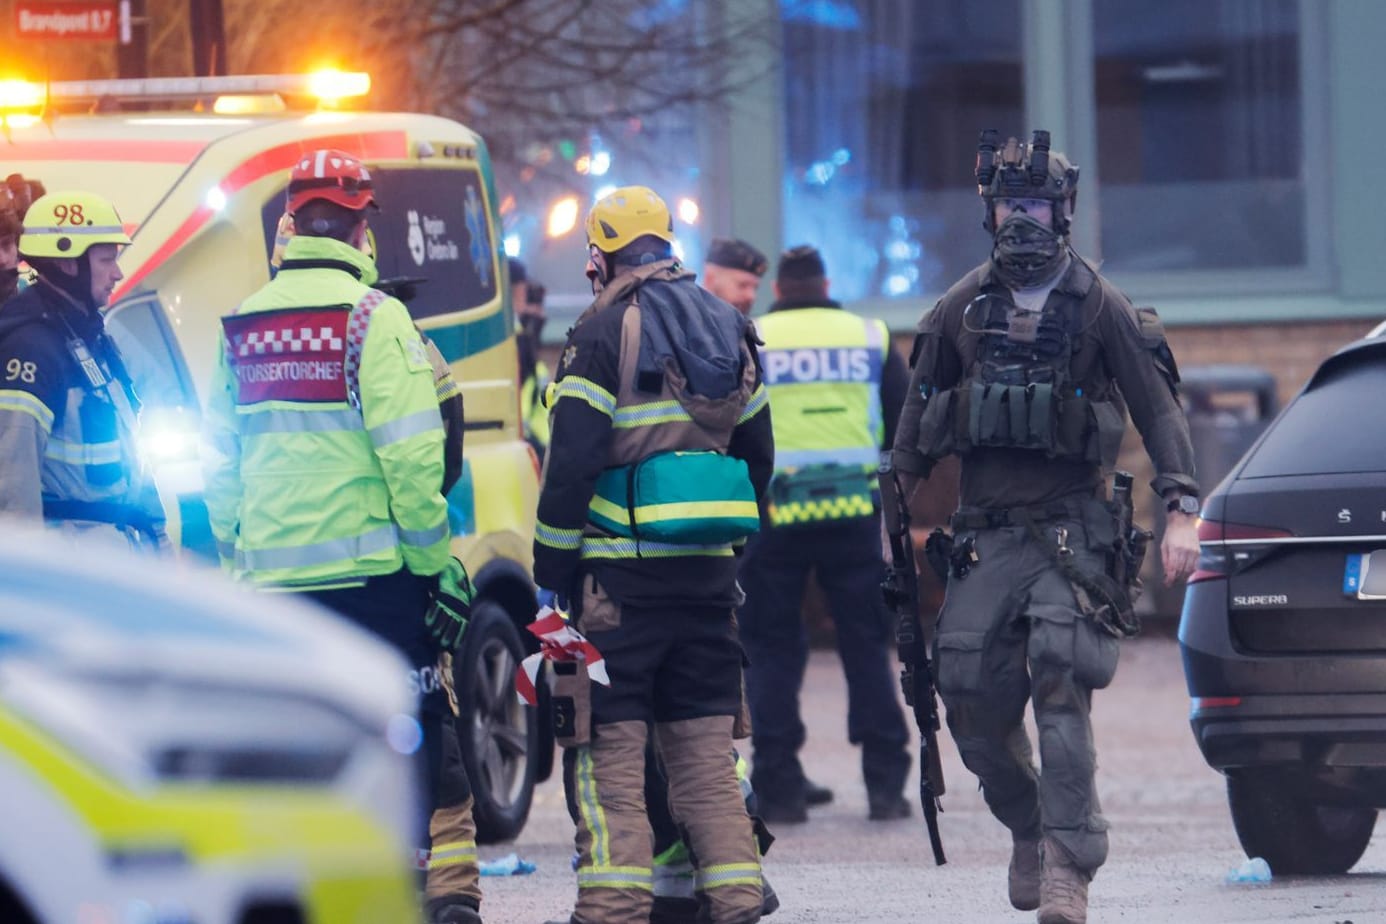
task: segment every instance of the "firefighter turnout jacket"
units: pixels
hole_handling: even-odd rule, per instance
[[[582,315],[568,337],[550,393],[552,439],[544,467],[535,544],[535,580],[540,586],[564,592],[574,590],[579,571],[591,572],[615,602],[636,607],[672,604],[738,605],[734,540],[717,536],[720,530],[744,535],[756,529],[757,505],[769,482],[773,466],[772,426],[752,328],[739,312],[696,285],[694,277],[673,260],[663,260],[617,276]],[[677,472],[665,485],[683,496],[675,503],[646,503],[636,497],[646,482],[660,488],[661,470]],[[713,368],[734,386],[727,394],[699,393],[699,381]],[[746,492],[717,496],[728,469],[739,466]],[[661,322],[655,302],[684,311],[685,327]],[[685,528],[708,534],[704,541],[670,541]],[[676,359],[650,347],[651,341],[675,342]]]
[[[878,320],[863,318],[846,311],[835,301],[820,298],[809,301],[778,301],[758,324],[763,341],[762,362],[773,413],[775,469],[768,506],[769,520],[775,526],[820,523],[874,515],[877,507],[875,477],[882,449],[890,445],[904,397],[908,374],[902,358],[892,349],[886,324]]]
[[[299,235],[288,243],[279,275],[224,320],[218,362],[204,424],[206,495],[211,525],[223,562],[235,574],[257,584],[303,587],[343,586],[405,567],[418,576],[438,574],[448,560],[450,532],[442,487],[444,472],[444,432],[433,368],[424,342],[401,302],[369,287],[378,276],[371,258],[336,240]]]
[[[100,313],[74,303],[66,294],[40,280],[6,302],[0,314],[0,513],[52,522],[63,521],[82,529],[115,526],[135,541],[164,545],[164,515],[152,481],[143,470],[136,445],[138,404],[128,372],[112,339],[106,334]]]

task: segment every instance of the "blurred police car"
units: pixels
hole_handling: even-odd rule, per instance
[[[410,753],[419,740],[403,660],[383,645],[325,612],[291,600],[239,590],[212,572],[79,547],[53,534],[31,534],[5,522],[0,536],[0,921],[15,924],[265,924],[414,921],[419,918],[408,860],[418,807]]]

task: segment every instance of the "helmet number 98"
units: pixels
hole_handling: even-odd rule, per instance
[[[31,384],[35,382],[36,374],[36,362],[23,362],[17,358],[11,358],[6,365],[6,381],[13,381],[17,379],[25,383]]]
[[[61,225],[65,223],[73,226],[82,225],[85,221],[83,207],[79,202],[69,205],[60,203],[54,206],[53,214],[57,224]]]

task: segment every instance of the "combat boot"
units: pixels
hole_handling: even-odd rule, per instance
[[[1014,838],[1012,856],[1008,871],[1008,887],[1009,899],[1013,907],[1019,910],[1028,911],[1037,909],[1040,904],[1040,843],[1038,839],[1033,840]]]
[[[1090,874],[1076,867],[1062,846],[1051,838],[1045,838],[1041,853],[1040,904],[1038,914],[1038,924],[1086,924],[1087,897]]]

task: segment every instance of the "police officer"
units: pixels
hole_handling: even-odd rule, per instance
[[[737,308],[743,315],[750,316],[761,281],[768,268],[768,261],[764,254],[752,245],[740,239],[717,238],[712,241],[706,257],[702,283],[707,290]]]
[[[798,755],[806,737],[797,702],[807,663],[808,643],[800,606],[808,573],[814,570],[830,606],[849,692],[848,739],[862,746],[861,762],[871,820],[905,817],[910,808],[902,793],[911,760],[907,751],[908,731],[896,697],[890,663],[888,617],[878,589],[884,576],[873,478],[883,447],[890,445],[908,374],[882,322],[853,315],[829,296],[825,266],[818,250],[806,245],[786,252],[780,259],[775,282],[776,302],[758,324],[765,343],[762,356],[774,421],[775,471],[767,506],[768,528],[749,542],[740,567],[740,580],[748,598],[740,613],[741,636],[748,655],[747,688],[752,714],[753,782],[766,821],[792,823],[807,821],[808,787]]]
[[[108,537],[136,547],[165,548],[164,515],[153,482],[141,464],[136,443],[138,402],[129,373],[113,340],[106,333],[101,310],[123,276],[116,262],[120,247],[130,242],[115,208],[102,196],[82,191],[61,191],[40,197],[27,211],[17,249],[37,273],[37,282],[6,302],[0,314],[0,513],[39,520],[91,538]]]
[[[421,693],[419,716],[424,741],[418,752],[429,795],[431,848],[425,887],[430,922],[478,924],[480,896],[471,798],[438,664],[439,652],[455,650],[465,629],[472,593],[465,571],[449,554],[450,531],[441,487],[444,476],[444,430],[429,353],[402,303],[373,288],[378,270],[368,255],[366,210],[375,204],[369,171],[351,155],[333,149],[306,154],[291,171],[287,207],[295,227],[276,277],[223,321],[218,365],[206,408],[204,462],[209,519],[226,568],[256,586],[301,592],[395,645],[413,666],[411,682]]]
[[[911,383],[892,454],[907,492],[950,452],[961,456],[961,498],[953,523],[952,571],[935,638],[937,688],[947,707],[947,720],[964,762],[979,778],[987,805],[1013,836],[1008,895],[1016,909],[1036,909],[1042,924],[1078,924],[1086,920],[1088,882],[1107,857],[1108,840],[1094,785],[1095,753],[1090,721],[1091,693],[1111,682],[1118,659],[1118,637],[1133,632],[1129,593],[1112,575],[1138,572],[1138,562],[1120,560],[1130,548],[1107,497],[1103,472],[1114,464],[1127,406],[1157,473],[1151,487],[1168,501],[1172,517],[1161,548],[1167,581],[1190,572],[1196,559],[1197,486],[1187,426],[1176,396],[1177,370],[1154,311],[1136,308],[1068,245],[1079,171],[1038,131],[1029,145],[1012,138],[1000,146],[991,131],[983,133],[976,174],[993,243],[991,258],[955,284],[920,322]],[[1040,770],[1036,769],[1022,716],[1031,700],[1039,733]]]
[[[589,685],[582,666],[555,664],[555,722],[577,815],[578,897],[573,922],[647,922],[651,913],[652,851],[644,798],[645,745],[650,724],[669,779],[669,804],[700,864],[700,885],[715,922],[753,922],[761,916],[762,894],[757,848],[732,763],[732,730],[741,697],[741,654],[732,620],[738,598],[733,545],[757,527],[756,504],[769,479],[774,453],[753,338],[744,317],[700,288],[674,258],[672,221],[666,204],[647,187],[624,187],[599,200],[588,215],[589,275],[598,294],[568,336],[552,388],[551,440],[539,501],[534,574],[540,586],[571,596],[576,627],[602,652],[611,686]]]

